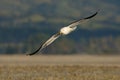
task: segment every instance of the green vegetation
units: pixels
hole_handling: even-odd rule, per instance
[[[84,0],[74,0],[76,1],[68,0],[9,0],[0,0],[0,53],[12,53],[10,54],[18,53],[22,53],[35,50],[35,49],[52,35],[58,31],[62,26],[66,26],[73,21],[77,19],[91,15],[99,9],[100,9],[99,13],[96,17],[89,21],[82,24],[80,25],[78,30],[73,33],[72,33],[66,37],[62,38],[58,40],[53,44],[48,47],[44,52],[49,54],[54,53],[61,54],[80,53],[78,52],[85,53],[89,53],[93,54],[94,52],[97,53],[101,54],[105,53],[110,54],[114,53],[119,54],[120,52],[120,16],[119,5],[120,1],[106,0],[107,1],[91,0],[92,1]]]

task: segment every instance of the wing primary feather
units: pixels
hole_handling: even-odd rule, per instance
[[[41,49],[42,45],[37,49],[37,50],[29,54],[26,54],[30,56],[31,56],[35,54]]]
[[[83,21],[90,19],[98,14],[98,11],[92,15],[85,18],[80,19],[71,23],[71,24],[68,26],[72,28],[73,27],[74,27],[78,25]]]
[[[85,19],[89,19],[93,17],[99,13],[97,11],[96,13],[88,17],[84,18]]]
[[[41,50],[49,45],[61,35],[62,34],[58,33],[56,34],[51,37],[44,43],[35,51],[32,53],[26,55],[30,55],[29,56],[36,54],[38,51],[42,51]]]

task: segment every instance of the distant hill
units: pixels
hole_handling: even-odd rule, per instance
[[[92,51],[90,52],[109,52],[111,50],[111,46],[114,45],[114,50],[110,52],[119,52],[120,42],[119,43],[120,35],[120,14],[119,5],[120,1],[110,0],[104,0],[106,1],[100,0],[89,0],[91,1],[85,0],[35,0],[10,0],[12,1],[6,0],[0,0],[0,53],[22,53],[27,51],[28,50],[32,51],[33,50],[40,45],[37,45],[43,42],[42,41],[47,39],[52,35],[58,31],[62,26],[66,26],[73,21],[90,15],[94,13],[98,10],[100,10],[98,15],[89,21],[84,23],[79,26],[79,29],[70,35],[66,36],[68,37],[64,39],[59,39],[63,41],[59,42],[59,41],[53,45],[49,46],[48,49],[52,53],[58,52],[59,53],[71,53],[88,52]],[[100,39],[101,43],[104,37],[106,37],[105,41],[108,47],[100,50],[95,51],[95,49],[91,48],[93,49],[89,50],[88,44],[90,47],[94,43],[90,42],[91,38],[95,39],[96,40],[97,38],[97,42],[96,46],[100,49],[99,43],[98,45]],[[67,41],[68,43],[72,43],[72,44],[65,47],[70,47],[74,48],[70,51],[64,47],[62,47],[66,45],[59,45]],[[57,45],[62,49],[60,50],[59,50],[54,46]],[[109,38],[111,38],[112,36],[112,40],[109,44]],[[86,42],[85,43],[84,45],[79,45],[82,43]],[[34,48],[29,47],[33,44]],[[76,42],[81,43],[78,45]],[[57,49],[58,50],[53,50],[53,49]],[[81,46],[82,48],[79,47]],[[50,52],[45,52],[48,53]]]

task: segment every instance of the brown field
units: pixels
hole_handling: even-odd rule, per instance
[[[17,56],[11,55],[13,56],[7,56],[1,55],[0,58],[0,80],[120,80],[120,56],[98,56],[80,55],[60,56],[39,56],[41,55],[33,56],[27,56],[21,55]]]

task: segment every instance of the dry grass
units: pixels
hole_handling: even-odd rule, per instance
[[[120,66],[119,64],[120,60],[119,56],[111,56],[107,57],[105,56],[101,57],[91,56],[80,56],[76,55],[78,56],[35,56],[31,57],[25,56],[0,56],[0,80],[119,80],[120,78]]]
[[[91,66],[75,65],[66,65],[68,66],[62,65],[49,65],[51,66],[45,65],[34,65],[30,66],[16,65],[13,65],[9,66],[0,66],[0,80],[119,80],[120,78],[120,67],[116,66]]]

